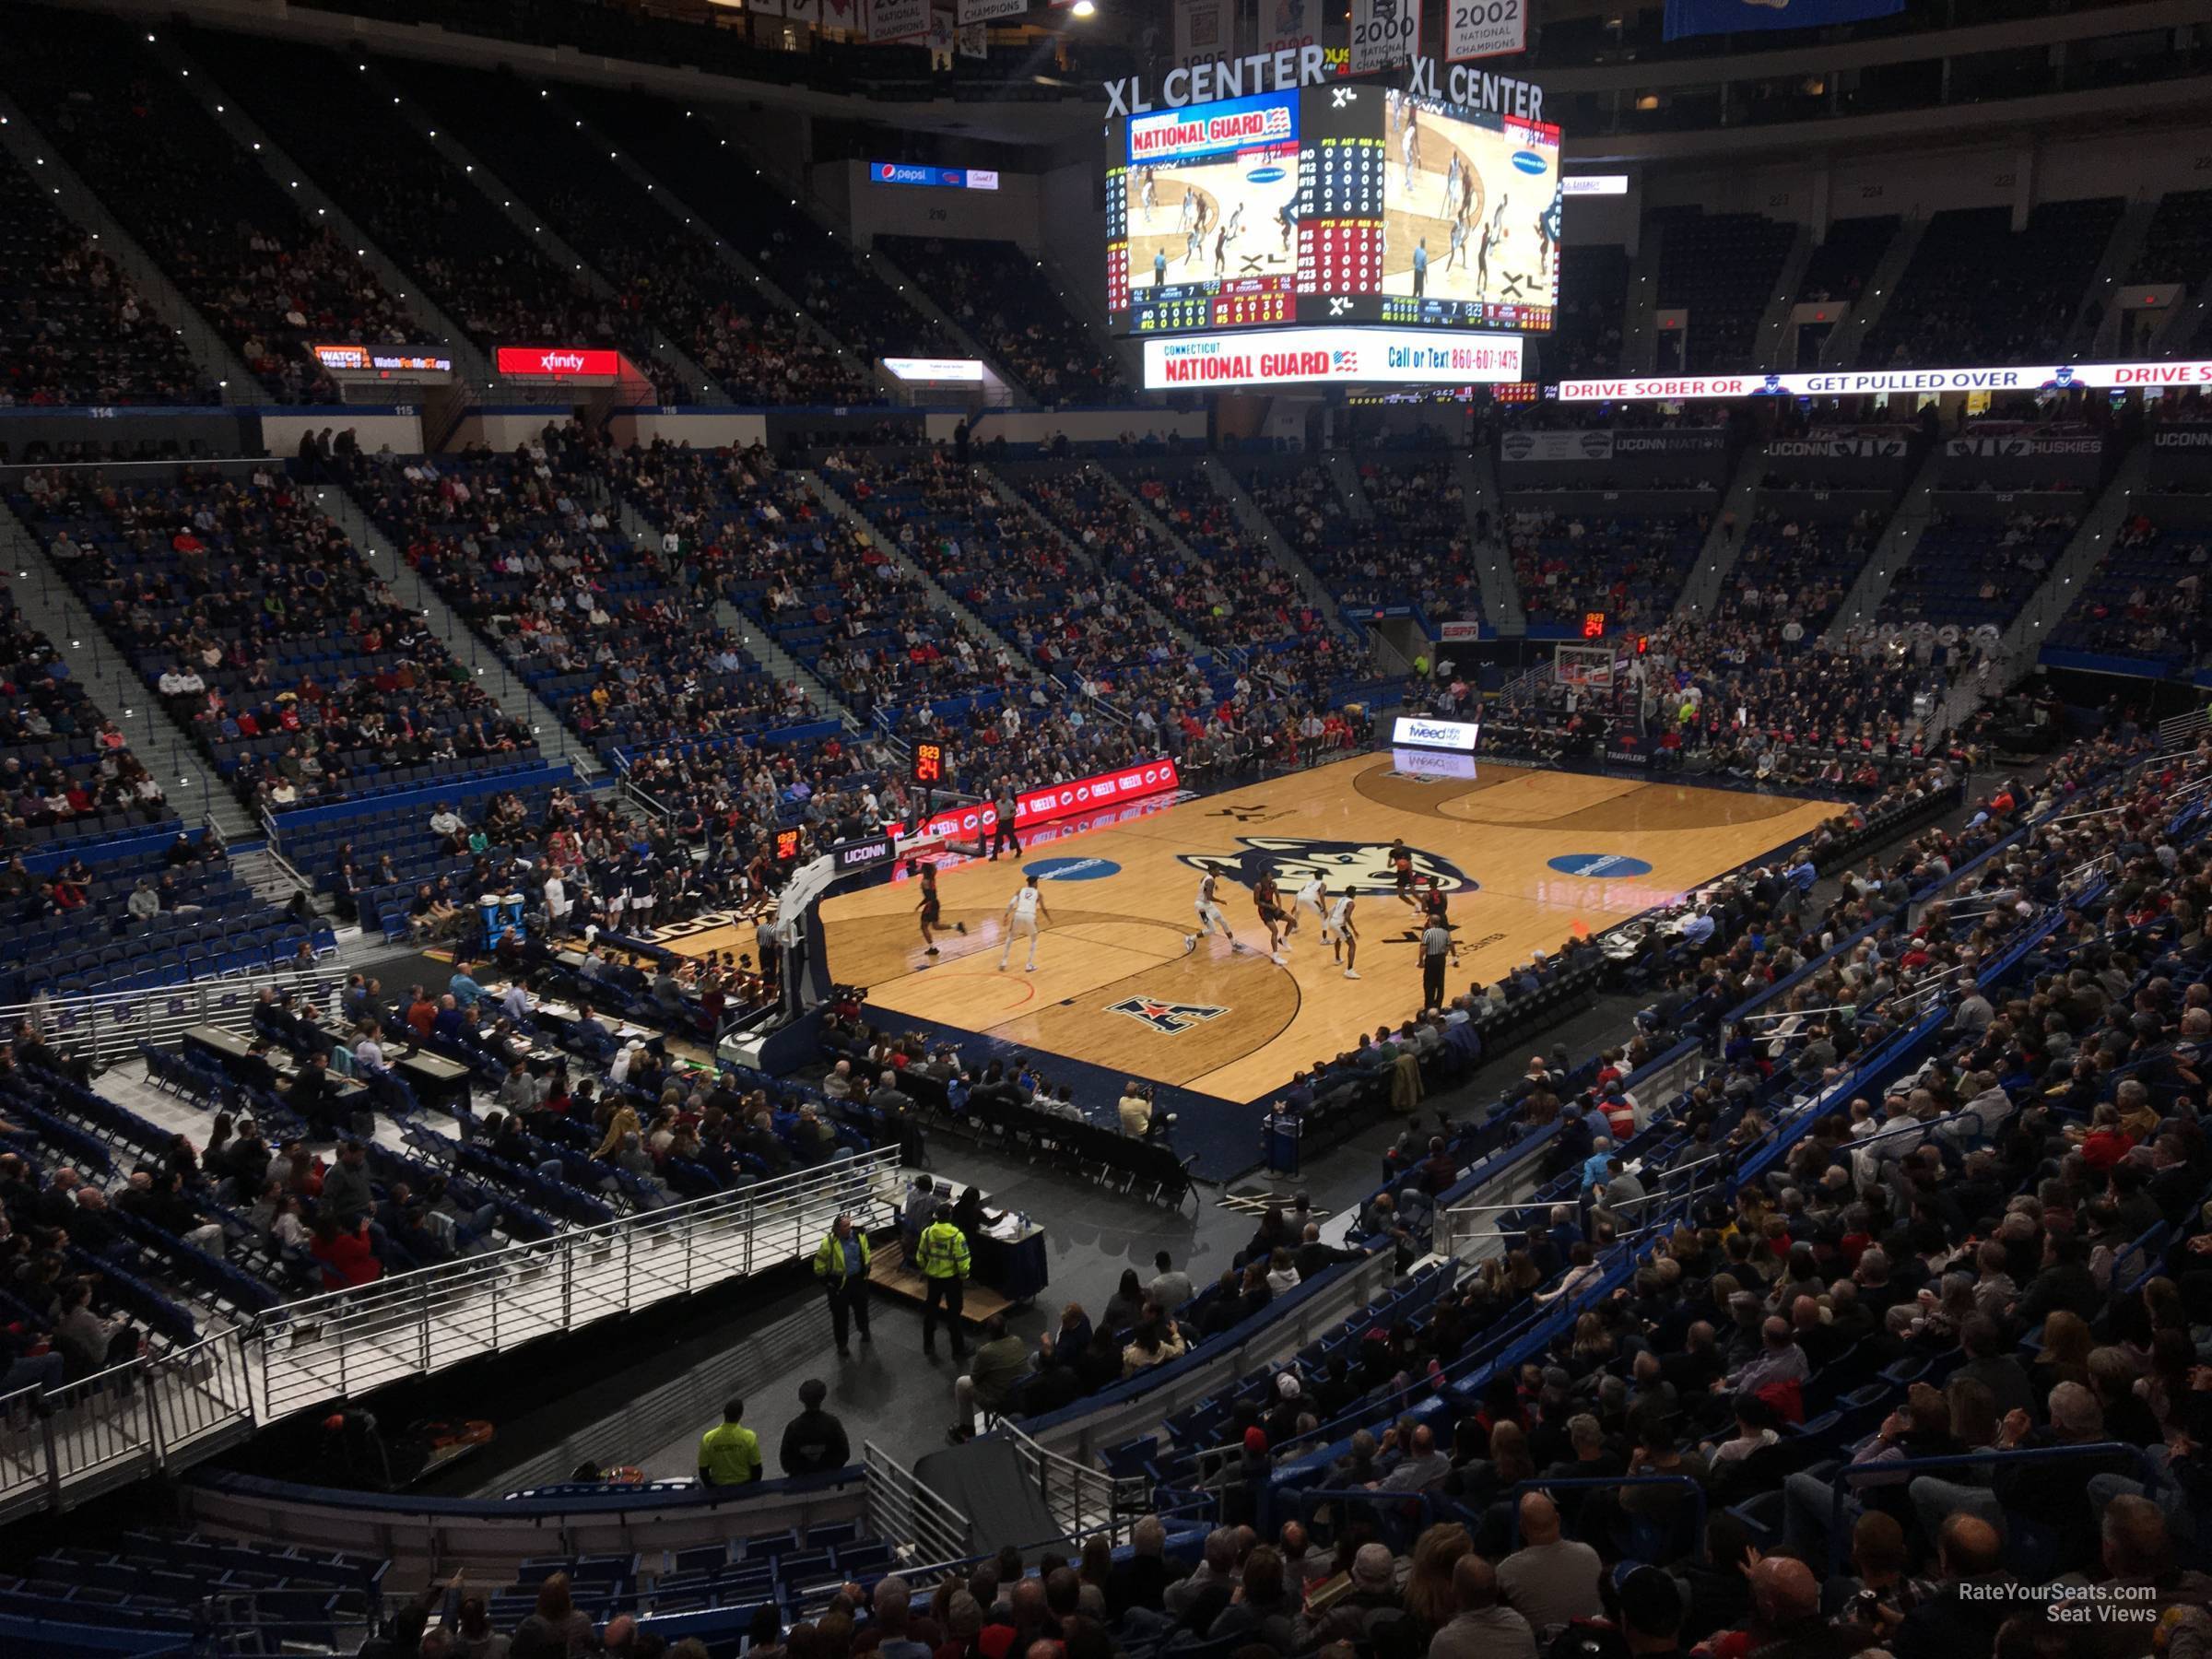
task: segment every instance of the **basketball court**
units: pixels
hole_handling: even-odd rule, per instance
[[[819,912],[830,975],[865,988],[873,1006],[1242,1103],[1256,1100],[1384,1023],[1396,1026],[1419,1005],[1415,911],[1394,897],[1387,853],[1394,838],[1408,842],[1418,877],[1441,878],[1462,956],[1448,982],[1490,982],[1571,935],[1593,935],[1764,853],[1789,849],[1839,808],[1828,802],[1458,760],[1465,776],[1386,751],[1132,816],[1125,806],[1102,827],[1031,841],[1020,860],[941,859],[942,956],[925,957],[917,926],[918,883],[905,877],[825,900]],[[1309,918],[1280,967],[1270,960],[1248,883],[1271,870],[1288,902],[1310,876],[1356,888],[1360,980],[1347,981]],[[1004,913],[1025,872],[1038,875],[1047,913],[1031,973],[1019,938],[1006,971],[998,969]],[[1183,952],[1204,867],[1233,869],[1218,885],[1222,908],[1244,952],[1214,936]],[[685,954],[751,946],[727,928],[662,941]]]
[[[1516,174],[1503,164],[1513,147],[1497,135],[1414,107],[1408,112],[1418,134],[1409,189],[1402,125],[1393,130],[1388,140],[1382,292],[1412,295],[1416,248],[1425,241],[1429,258],[1422,293],[1430,299],[1550,304],[1552,286],[1535,224],[1551,200],[1550,183]],[[1487,228],[1491,239],[1486,284],[1477,280],[1478,255]],[[1464,216],[1463,247],[1458,257],[1452,255],[1453,225]]]

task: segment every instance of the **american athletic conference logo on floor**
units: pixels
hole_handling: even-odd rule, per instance
[[[1221,1006],[1171,1003],[1142,996],[1133,996],[1108,1006],[1107,1011],[1127,1015],[1162,1034],[1174,1035],[1226,1014],[1230,1009]]]
[[[1178,853],[1179,861],[1199,871],[1229,876],[1248,886],[1268,874],[1288,892],[1318,877],[1334,890],[1348,887],[1359,893],[1390,893],[1396,888],[1389,843],[1263,837],[1238,837],[1239,853]],[[1446,859],[1416,848],[1411,853],[1415,879],[1424,887],[1433,875],[1446,891],[1475,891],[1480,884]]]

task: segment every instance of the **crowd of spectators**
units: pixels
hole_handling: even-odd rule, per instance
[[[1724,621],[1739,618],[1752,626],[1796,624],[1805,638],[1819,635],[1832,618],[1882,533],[1883,520],[1871,510],[1843,522],[1771,509],[1759,512],[1740,532],[1741,546],[1714,609]]]
[[[437,127],[382,95],[359,64],[320,48],[259,37],[223,37],[223,62],[237,66],[238,94],[293,158],[318,180],[387,255],[423,284],[430,298],[488,354],[500,344],[588,345],[619,347],[652,382],[660,403],[696,403],[700,389],[682,384],[672,367],[653,355],[653,331],[622,301],[595,295],[579,274],[564,269],[511,221],[429,135]],[[365,171],[357,159],[365,146],[375,148],[380,164]],[[258,88],[283,88],[257,98]]]
[[[116,19],[29,7],[19,16],[1,76],[83,177],[275,397],[289,402],[336,402],[335,390],[307,351],[316,342],[399,343],[417,333],[409,314],[349,249],[308,219],[248,152],[162,67],[130,23]]]
[[[94,238],[67,220],[13,157],[0,155],[0,215],[8,228],[0,243],[0,283],[10,299],[0,323],[0,406],[214,404],[220,400],[177,339],[112,258],[100,250]]]
[[[465,759],[511,759],[535,752],[529,729],[501,712],[421,618],[400,606],[338,527],[301,496],[289,477],[264,465],[246,477],[182,468],[171,482],[117,485],[76,468],[26,475],[18,498],[47,542],[49,556],[183,726],[250,802],[272,810],[343,798],[357,780],[384,769]]]
[[[702,229],[665,214],[640,213],[639,185],[567,117],[566,107],[510,76],[435,65],[412,65],[409,82],[500,175],[547,217],[548,224],[617,289],[617,305],[640,326],[664,332],[739,403],[857,404],[876,401],[878,394],[866,362],[837,352],[798,317],[772,304],[727,264]]]
[[[2071,539],[2078,523],[2077,513],[2060,511],[2022,511],[2000,519],[1934,513],[1884,597],[1878,615],[1883,622],[1923,622],[1971,629],[1984,624],[2003,628],[2034,593]]]
[[[1530,507],[1511,512],[1506,528],[1507,547],[1525,616],[1531,624],[1577,625],[1590,613],[1603,613],[1609,629],[1649,629],[1668,615],[1711,526],[1711,513],[1615,514],[1600,519]]]
[[[884,236],[875,244],[930,294],[940,306],[1039,402],[1055,406],[1124,403],[1130,395],[1112,354],[1100,345],[1097,330],[1069,312],[1038,261],[1005,241]]]
[[[2050,641],[2050,646],[2170,664],[2194,664],[2211,637],[2204,611],[2207,542],[2192,527],[2164,527],[2149,513],[2138,512],[2124,520],[2081,595],[2062,618]]]
[[[26,841],[21,831],[76,824],[119,815],[128,823],[155,823],[167,816],[163,788],[129,747],[125,733],[92,703],[53,643],[24,618],[6,583],[0,583],[0,696],[6,700],[0,717],[0,823],[11,841]]]
[[[1505,721],[1546,734],[1546,749],[1612,746],[1651,754],[1655,762],[1720,771],[1771,783],[1804,782],[1857,791],[1878,787],[1899,768],[1930,755],[1929,724],[1960,652],[1922,636],[1900,647],[1874,632],[1832,648],[1809,636],[1790,642],[1772,614],[1757,621],[1748,613],[1708,622],[1671,624],[1647,636],[1643,655],[1617,652],[1611,685],[1563,684],[1547,675],[1518,683]],[[1432,688],[1431,695],[1450,706],[1464,706],[1469,694],[1454,678]]]
[[[1943,209],[1932,215],[1896,289],[1863,340],[1857,360],[1863,366],[2039,363],[2057,361],[2088,284],[2124,212],[2122,197],[2107,197],[2037,204],[2021,231],[2012,230],[2010,206]]]

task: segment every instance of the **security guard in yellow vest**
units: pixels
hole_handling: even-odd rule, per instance
[[[763,1466],[757,1432],[741,1425],[745,1401],[735,1397],[725,1404],[723,1422],[703,1433],[699,1449],[699,1473],[702,1484],[712,1487],[733,1486],[760,1481],[763,1477]]]
[[[971,1252],[965,1236],[951,1221],[951,1206],[941,1204],[935,1209],[934,1221],[922,1231],[916,1249],[916,1264],[925,1279],[924,1347],[925,1357],[935,1358],[935,1331],[940,1303],[945,1308],[954,1359],[965,1359],[967,1347],[961,1322],[964,1280],[971,1268]]]
[[[871,1253],[865,1232],[856,1228],[850,1214],[840,1213],[818,1247],[813,1270],[827,1292],[832,1320],[836,1348],[841,1357],[849,1357],[848,1325],[856,1324],[862,1343],[872,1343],[869,1326],[869,1266]]]

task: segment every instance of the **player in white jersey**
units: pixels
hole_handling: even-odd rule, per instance
[[[1200,198],[1196,188],[1186,185],[1181,201],[1179,223],[1181,229],[1186,235],[1194,229]]]
[[[1217,900],[1217,875],[1210,870],[1202,875],[1194,907],[1200,922],[1198,931],[1185,935],[1184,953],[1189,954],[1196,948],[1198,936],[1202,934],[1209,934],[1217,929],[1231,943],[1232,952],[1241,952],[1245,948],[1234,936]]]
[[[1030,874],[1006,907],[1006,933],[999,969],[1002,972],[1007,968],[1011,949],[1016,936],[1026,935],[1028,942],[1028,971],[1036,971],[1036,949],[1040,920],[1050,923],[1049,912],[1043,904],[1036,876]]]
[[[1290,931],[1295,933],[1305,916],[1310,913],[1318,925],[1321,941],[1325,944],[1331,941],[1331,930],[1323,907],[1326,891],[1323,878],[1314,877],[1302,885],[1295,895]]]
[[[1456,147],[1452,154],[1438,217],[1453,218],[1461,188],[1464,162]]]
[[[1362,977],[1355,971],[1358,934],[1352,914],[1355,894],[1347,886],[1330,905],[1324,937],[1333,934],[1337,958],[1344,962],[1344,978],[1357,981]]]

